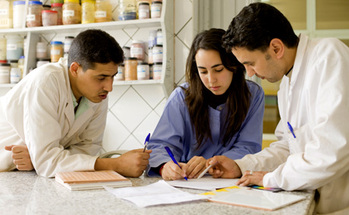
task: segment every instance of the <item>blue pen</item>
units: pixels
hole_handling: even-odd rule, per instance
[[[294,138],[296,138],[296,136],[295,136],[293,128],[289,122],[287,122],[289,128]]]
[[[174,163],[177,164],[180,169],[182,168],[180,166],[175,159],[173,154],[169,147],[165,146],[165,148],[167,152],[171,158]],[[187,179],[188,181],[187,177],[184,177],[186,181]]]
[[[150,138],[150,133],[149,133],[146,138],[144,143],[144,147],[143,151],[144,153],[147,148],[148,143]]]

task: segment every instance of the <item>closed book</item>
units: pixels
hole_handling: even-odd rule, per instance
[[[56,181],[61,184],[67,188],[71,190],[84,190],[99,189],[103,189],[103,186],[114,187],[112,188],[132,186],[132,182],[128,179],[116,172],[111,170],[104,170],[102,171],[92,171],[70,172],[62,172],[56,173],[55,178]]]

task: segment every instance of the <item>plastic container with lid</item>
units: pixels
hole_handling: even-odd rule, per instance
[[[156,45],[163,45],[163,40],[162,29],[158,29],[156,35]]]
[[[0,3],[0,29],[12,28],[13,24],[13,19],[12,21],[13,16],[12,1],[8,0],[1,0]]]
[[[74,24],[80,24],[81,22],[81,7],[79,3],[79,0],[64,0],[64,3],[62,9],[62,19],[63,25]]]
[[[71,45],[74,39],[74,37],[72,36],[65,36],[64,43],[64,53],[68,53]]]
[[[51,62],[58,62],[61,57],[63,57],[63,42],[59,41],[52,41],[51,44]]]
[[[28,6],[28,10],[26,19],[26,23],[27,27],[35,27],[42,26],[42,13],[43,7],[41,2],[39,1],[29,1]]]
[[[42,25],[45,26],[50,26],[57,25],[58,21],[58,12],[53,10],[43,10],[42,13]]]
[[[10,64],[6,63],[0,63],[0,84],[6,84],[10,83],[10,71],[11,67]]]
[[[96,0],[95,9],[95,21],[96,23],[103,22],[107,22],[112,21],[112,8],[111,4],[109,0]]]
[[[137,8],[136,1],[134,0],[119,0],[119,20],[133,20],[137,18]]]
[[[146,19],[150,18],[150,9],[149,2],[140,2],[138,6],[138,15],[139,19]]]
[[[153,1],[151,5],[151,18],[159,18],[161,17],[162,5],[162,1]]]
[[[114,78],[114,80],[118,81],[122,81],[125,80],[125,76],[124,71],[125,70],[124,65],[123,63],[122,63],[118,65],[118,72]]]
[[[162,63],[154,63],[153,68],[153,79],[155,80],[159,80],[161,79],[162,67]]]
[[[138,63],[137,68],[137,80],[148,80],[149,78],[149,64],[144,62],[140,62],[142,63]]]
[[[153,55],[153,62],[156,63],[163,62],[163,46],[161,45],[157,45],[155,46],[154,46],[152,51]]]
[[[9,60],[18,60],[23,54],[23,46],[24,46],[23,42],[23,38],[17,35],[9,35],[5,36],[7,37],[6,56],[6,59]]]
[[[148,43],[148,47],[151,47],[157,44],[156,43],[157,30],[150,30],[149,32]]]
[[[7,42],[5,37],[0,37],[0,60],[6,60],[6,48]]]
[[[62,9],[63,3],[52,3],[51,6],[51,10],[56,11],[57,11],[57,25],[61,25],[63,24],[62,19]]]
[[[130,52],[130,56],[132,57],[136,57],[138,60],[143,61],[144,61],[145,54],[143,53],[145,53],[143,41],[139,40],[133,40],[131,45]]]
[[[36,58],[45,58],[49,57],[47,55],[47,43],[45,42],[38,42],[36,46]]]
[[[126,58],[124,62],[125,66],[124,72],[125,76],[125,80],[128,81],[133,80],[137,80],[137,58],[129,57],[131,58]]]
[[[94,23],[95,21],[95,0],[83,0],[81,2],[83,3],[81,4],[82,10],[82,24],[90,23]]]
[[[25,15],[26,14],[25,9],[25,1],[14,1],[13,4],[13,28],[20,28],[24,27]]]
[[[22,55],[18,61],[18,68],[20,68],[21,72],[20,79],[24,78],[23,77],[24,69],[24,63],[25,57],[23,56]]]
[[[122,48],[124,53],[124,57],[126,58],[130,57],[130,47],[126,46],[123,46]]]
[[[21,72],[20,68],[16,67],[11,67],[10,74],[10,82],[11,84],[15,84],[19,82],[21,79]]]
[[[148,50],[148,62],[149,64],[153,64],[153,47],[149,47]]]

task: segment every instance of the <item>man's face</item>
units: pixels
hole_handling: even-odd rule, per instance
[[[95,63],[95,69],[89,69],[83,72],[82,66],[78,65],[78,67],[74,75],[74,78],[71,84],[72,84],[73,93],[77,100],[78,100],[83,96],[92,102],[98,103],[107,98],[107,94],[112,91],[114,77],[117,73],[118,65],[112,62],[105,64]]]
[[[232,53],[235,55],[239,62],[244,65],[248,76],[251,77],[254,75],[262,79],[265,79],[273,83],[279,81],[284,75],[283,71],[273,53],[269,48],[264,52],[259,50],[251,51],[245,48],[236,47],[232,49]]]

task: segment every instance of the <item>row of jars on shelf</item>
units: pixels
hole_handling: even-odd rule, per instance
[[[25,10],[25,1],[13,1],[13,8],[9,2],[9,7],[6,7],[0,3],[0,28],[22,28],[24,19],[27,27],[49,26],[58,25],[96,23],[112,21],[112,6],[109,0],[81,0],[81,5],[79,0],[55,0],[49,5],[44,5],[39,1],[29,1],[27,12]],[[151,8],[148,1],[124,0],[120,0],[119,5],[118,16],[119,20],[145,19],[152,18],[161,18],[162,1],[155,1],[151,2]]]
[[[24,60],[24,56],[21,56],[19,60],[0,60],[0,84],[8,84],[10,83],[15,84],[19,82],[22,79],[23,75]]]

